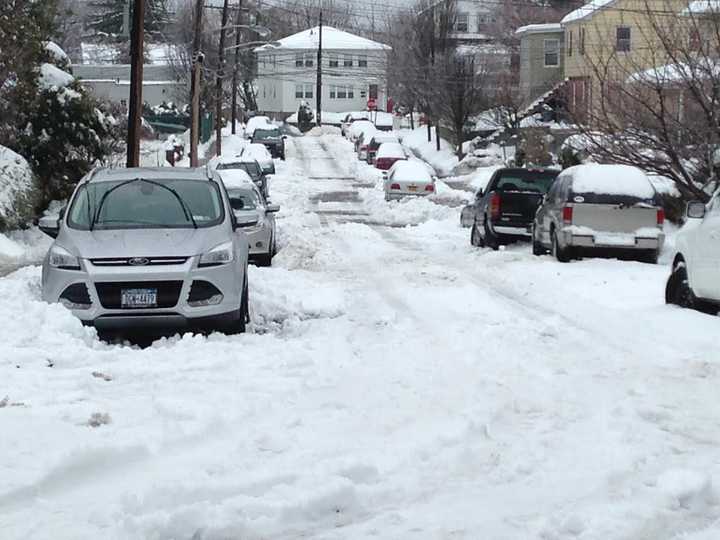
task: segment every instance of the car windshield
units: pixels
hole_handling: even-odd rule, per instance
[[[254,210],[259,206],[260,201],[255,191],[244,189],[228,189],[228,195],[231,205],[234,210]]]
[[[224,217],[222,201],[218,187],[214,182],[202,180],[172,179],[154,180],[135,179],[128,180],[85,184],[79,188],[69,212],[68,223],[70,227],[83,230],[208,227],[220,223]]]
[[[255,129],[253,136],[254,139],[263,140],[274,138],[280,138],[281,136],[279,129],[275,128],[271,129]]]
[[[495,190],[500,191],[512,191],[529,192],[545,194],[559,173],[555,171],[541,171],[523,170],[521,171],[513,171],[501,172],[495,186]]]
[[[244,164],[240,162],[234,162],[230,163],[223,163],[219,164],[216,168],[216,170],[227,170],[240,169],[244,169]]]

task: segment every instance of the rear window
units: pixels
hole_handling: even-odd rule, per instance
[[[654,206],[657,202],[654,197],[650,198],[645,198],[632,195],[628,195],[595,193],[591,192],[587,193],[578,193],[571,190],[568,198],[568,202],[591,204],[599,204],[622,205],[630,206],[647,204]]]
[[[515,171],[500,172],[494,188],[497,191],[505,191],[528,192],[546,194],[559,172],[551,171],[514,170]]]

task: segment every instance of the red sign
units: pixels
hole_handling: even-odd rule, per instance
[[[373,110],[373,111],[377,109],[377,104],[375,99],[371,98],[370,98],[367,103],[367,106],[368,110]]]

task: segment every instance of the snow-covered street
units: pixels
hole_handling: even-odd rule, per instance
[[[549,256],[533,257],[527,244],[495,252],[470,247],[469,230],[459,227],[460,206],[473,193],[441,184],[433,198],[385,202],[377,171],[357,160],[350,143],[335,134],[287,139],[287,156],[270,185],[270,197],[281,209],[277,217],[279,252],[270,268],[250,268],[251,331],[243,335],[186,336],[160,340],[147,348],[106,344],[59,305],[40,301],[40,267],[25,267],[0,281],[0,540],[169,539],[493,539],[714,539],[720,537],[720,417],[717,318],[665,305],[663,293],[669,266],[595,258],[562,265]]]

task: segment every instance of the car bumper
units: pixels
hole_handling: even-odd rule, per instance
[[[422,197],[429,196],[435,192],[421,191],[400,191],[394,190],[386,192],[386,197],[391,200],[399,200],[408,197]]]
[[[622,250],[637,250],[644,251],[659,250],[662,246],[664,242],[664,235],[659,235],[656,237],[637,237],[631,234],[605,235],[582,235],[567,233],[565,235],[565,246],[587,249]]]
[[[42,299],[51,303],[59,303],[61,295],[72,284],[85,284],[91,303],[88,309],[68,309],[84,323],[102,328],[184,327],[201,326],[218,318],[222,320],[233,317],[235,312],[239,312],[244,282],[244,263],[235,261],[225,265],[201,268],[197,266],[199,257],[191,257],[181,265],[129,267],[96,267],[86,260],[82,260],[82,271],[57,269],[45,264],[43,270]],[[178,293],[168,294],[167,304],[158,307],[122,308],[117,304],[118,290],[136,287],[156,287],[158,291],[158,304],[169,283],[175,284],[173,290],[179,289]],[[222,299],[215,304],[195,306],[188,303],[191,287],[195,281],[209,283],[222,293]],[[114,296],[110,299],[109,288]]]
[[[498,235],[521,238],[527,239],[532,236],[532,230],[530,226],[515,226],[493,225],[492,228],[493,233]]]

